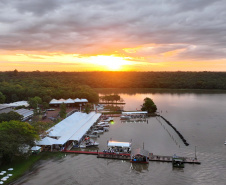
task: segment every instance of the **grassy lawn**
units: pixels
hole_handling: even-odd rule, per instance
[[[4,171],[8,172],[5,174],[13,174],[13,176],[9,177],[7,181],[4,182],[4,184],[8,184],[16,180],[21,177],[24,173],[30,170],[37,161],[42,160],[46,160],[54,157],[62,157],[63,153],[59,152],[42,152],[36,155],[31,155],[27,158],[23,157],[16,157],[11,164],[3,165],[0,166],[0,171]],[[13,168],[13,171],[8,171],[9,168]],[[0,176],[0,179],[7,175],[3,174],[5,175]]]

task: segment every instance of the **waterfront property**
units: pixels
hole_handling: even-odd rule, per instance
[[[70,150],[73,146],[74,145],[79,145],[85,136],[85,135],[90,128],[92,126],[98,122],[100,120],[101,114],[99,113],[92,112],[88,114],[79,112],[76,112],[60,122],[48,130],[47,129],[48,137],[43,138],[41,141],[37,142],[37,145],[42,147],[43,150],[48,150],[52,151],[57,150]]]
[[[148,163],[149,161],[149,152],[143,149],[139,148],[135,149],[132,149],[131,156],[131,162],[134,163]]]
[[[65,99],[61,99],[57,100],[56,99],[52,99],[49,104],[53,106],[57,106],[55,107],[59,106],[64,103],[65,104],[68,106],[79,106],[83,104],[83,105],[89,102],[88,101],[87,99],[78,99],[80,98],[72,99],[70,98],[66,100]]]

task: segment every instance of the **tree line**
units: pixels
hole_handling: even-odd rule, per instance
[[[92,90],[88,87],[95,88],[158,88],[181,89],[226,89],[226,72],[151,72],[41,72],[37,71],[31,72],[17,72],[13,71],[9,72],[0,72],[0,91],[11,95],[6,97],[6,101],[20,99],[24,94],[33,97],[39,93],[43,99],[50,95],[56,98],[82,97],[81,95],[88,97],[91,101],[98,99],[92,95]],[[28,83],[29,87],[26,87]]]
[[[55,98],[56,100],[61,98],[65,99],[72,98],[72,99],[79,98],[85,98],[90,102],[95,103],[99,101],[99,97],[97,93],[90,87],[76,78],[70,76],[66,73],[44,72],[18,72],[12,71],[14,72],[0,72],[0,103],[6,103],[18,101],[23,100],[28,100],[33,97],[37,96],[41,98],[43,102],[49,103],[51,99]]]

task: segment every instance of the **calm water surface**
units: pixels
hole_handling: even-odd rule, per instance
[[[99,150],[106,149],[107,141],[111,138],[118,141],[130,141],[132,138],[133,147],[143,147],[143,143],[146,150],[155,154],[162,155],[171,155],[175,154],[190,157],[195,157],[195,145],[197,150],[196,154],[198,158],[203,164],[197,165],[185,164],[185,169],[172,169],[172,165],[168,163],[150,162],[148,166],[139,164],[135,165],[130,164],[130,162],[121,160],[99,159],[94,156],[69,154],[57,160],[53,160],[44,161],[37,165],[32,172],[18,180],[13,184],[40,185],[48,184],[59,185],[68,185],[72,184],[91,185],[95,184],[100,185],[104,184],[113,185],[118,184],[123,185],[132,184],[137,185],[141,184],[164,185],[178,184],[189,185],[226,185],[226,147],[224,144],[226,137],[226,93],[216,93],[204,92],[198,93],[190,92],[184,93],[172,91],[163,93],[154,92],[130,93],[120,93],[120,96],[126,101],[125,110],[139,110],[144,98],[149,97],[153,99],[157,106],[159,113],[172,123],[181,133],[190,145],[186,147],[177,135],[162,119],[150,118],[148,123],[121,123],[119,118],[115,118],[115,124],[110,126],[110,131],[103,134],[97,140],[100,144]]]

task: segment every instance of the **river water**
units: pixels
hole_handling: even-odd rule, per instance
[[[118,141],[129,141],[132,139],[132,147],[143,147],[150,152],[157,155],[171,155],[176,154],[180,156],[191,157],[195,157],[195,147],[198,160],[201,161],[201,165],[185,164],[185,169],[173,169],[171,163],[150,162],[149,165],[138,164],[132,165],[129,161],[117,160],[103,159],[90,155],[86,155],[68,154],[61,158],[41,162],[27,175],[26,175],[13,184],[40,185],[63,185],[77,184],[82,185],[91,185],[95,184],[100,185],[119,185],[128,185],[132,184],[137,185],[169,185],[173,184],[194,185],[226,185],[226,146],[223,144],[226,139],[226,93],[222,92],[194,91],[186,92],[176,91],[158,92],[154,91],[136,92],[129,92],[118,92],[121,97],[125,100],[124,110],[139,110],[144,98],[148,97],[152,98],[158,108],[158,112],[173,124],[184,137],[190,145],[185,146],[174,130],[167,125],[162,119],[153,117],[149,118],[147,123],[121,123],[120,118],[115,118],[115,124],[110,126],[110,131],[103,134],[97,140],[100,144],[99,151],[107,148],[107,141],[111,138]]]

